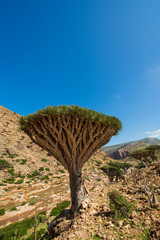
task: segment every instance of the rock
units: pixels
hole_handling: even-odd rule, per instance
[[[119,221],[118,222],[118,227],[120,227],[120,229],[123,225],[123,220]]]
[[[5,190],[1,189],[0,190],[0,194],[6,193],[5,192]]]
[[[90,199],[91,198],[86,198],[81,204],[82,209],[87,209],[89,207]]]
[[[138,216],[137,215],[136,211],[133,211],[131,215],[130,216],[131,220],[132,219],[134,218]]]

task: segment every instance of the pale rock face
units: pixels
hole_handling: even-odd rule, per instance
[[[128,156],[129,152],[125,150],[118,150],[114,152],[109,155],[110,157],[114,159],[119,160],[123,159]]]

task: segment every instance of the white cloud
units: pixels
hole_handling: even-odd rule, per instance
[[[160,136],[160,129],[158,129],[154,131],[149,131],[145,133],[146,135],[147,133],[148,137],[153,138],[159,138]]]

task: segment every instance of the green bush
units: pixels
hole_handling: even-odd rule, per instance
[[[60,214],[66,207],[70,205],[70,201],[64,201],[62,202],[52,209],[51,214],[50,212],[50,216],[56,216]]]
[[[11,210],[12,211],[18,210],[17,209],[16,207],[12,207]]]
[[[26,235],[28,230],[28,229],[33,227],[35,223],[35,217],[30,218],[32,219],[26,219],[20,222],[18,222],[11,224],[8,226],[2,229],[0,229],[0,239],[5,240],[10,240],[14,238],[15,239],[19,239],[21,237]]]
[[[50,169],[49,168],[45,168],[46,171],[50,171]]]
[[[6,168],[10,168],[12,165],[7,161],[3,159],[0,159],[0,170],[2,170]]]
[[[44,171],[44,169],[45,168],[41,167],[37,170],[40,171]]]
[[[33,178],[41,174],[36,170],[31,174],[28,174],[27,177],[29,178]]]
[[[42,158],[41,161],[43,162],[47,162],[48,160],[44,158]]]
[[[41,180],[49,180],[49,176],[47,175],[46,175],[42,177]]]
[[[61,173],[65,173],[65,171],[63,170],[57,170]]]
[[[39,240],[43,234],[44,234],[46,230],[43,228],[42,228],[38,231],[37,232],[37,240]],[[34,233],[33,233],[26,239],[24,240],[33,240],[34,238]]]
[[[11,184],[15,183],[15,178],[7,178],[6,180],[2,180],[2,182]]]
[[[38,222],[41,223],[43,223],[47,221],[47,219],[46,212],[40,212],[42,213],[38,214],[37,219],[38,217]]]
[[[8,169],[8,173],[12,176],[14,176],[15,175],[13,166],[12,168]]]
[[[24,202],[20,204],[22,205],[20,206],[23,206],[27,203]]]
[[[110,208],[114,217],[118,219],[122,219],[126,217],[128,217],[129,213],[130,215],[134,209],[135,208],[133,204],[132,204],[116,190],[112,190],[112,191],[108,193],[108,196],[110,200]]]
[[[108,163],[108,165],[120,168],[124,170],[129,168],[132,167],[132,164],[128,163],[116,162],[112,162],[112,161]]]
[[[21,179],[16,182],[14,183],[17,184],[22,184],[24,181],[24,179]]]
[[[24,165],[25,165],[27,161],[27,159],[21,159],[21,163],[19,164]]]
[[[8,158],[13,158],[19,155],[16,154],[12,154],[8,156],[10,157]]]
[[[0,209],[0,216],[5,215],[5,210],[4,209]]]

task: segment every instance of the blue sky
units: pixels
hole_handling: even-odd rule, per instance
[[[0,98],[0,105],[5,107],[22,115],[34,112],[49,105],[77,105],[88,108],[110,115],[116,116],[122,121],[123,129],[117,137],[113,137],[109,144],[115,144],[147,137],[156,137],[160,136],[160,23],[160,0],[138,0],[131,1],[125,0],[117,0],[111,1],[103,0],[59,1],[49,0],[45,1],[39,0],[20,1],[0,0],[0,81],[1,85]]]

